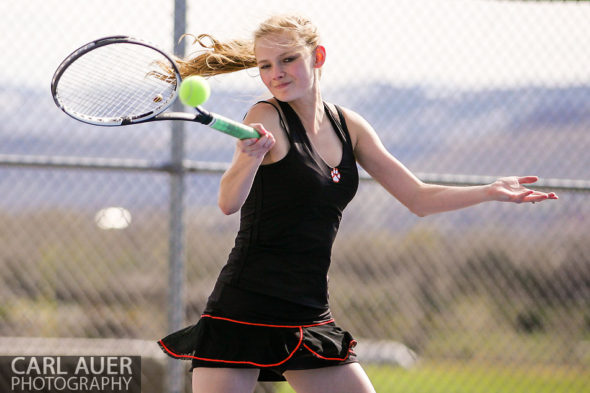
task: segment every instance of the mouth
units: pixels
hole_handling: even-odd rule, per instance
[[[274,86],[274,89],[283,89],[287,87],[292,82],[283,82],[285,83],[281,83]]]

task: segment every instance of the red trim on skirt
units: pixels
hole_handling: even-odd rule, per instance
[[[356,344],[356,340],[351,340],[349,349],[346,355],[342,358],[331,358],[325,357],[312,350],[309,346],[303,343],[303,328],[307,328],[311,327],[320,326],[334,322],[334,318],[320,323],[301,325],[279,325],[256,323],[241,321],[228,318],[212,316],[213,315],[203,314],[200,318],[208,318],[246,325],[266,327],[277,328],[290,328],[299,330],[299,341],[295,347],[286,358],[279,362],[272,364],[264,364],[248,361],[237,361],[207,358],[190,355],[186,355],[178,354],[169,349],[164,343],[163,340],[159,340],[159,345],[171,356],[176,358],[193,359],[204,361],[232,364],[246,364],[258,367],[275,367],[281,365],[289,360],[303,344],[303,347],[308,350],[311,354],[320,359],[336,361],[346,361],[353,351],[353,348]]]

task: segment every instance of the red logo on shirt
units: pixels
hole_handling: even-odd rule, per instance
[[[333,181],[333,182],[337,183],[340,181],[341,177],[341,175],[338,169],[337,168],[333,168],[330,175]]]

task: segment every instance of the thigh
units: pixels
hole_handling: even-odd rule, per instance
[[[216,368],[198,367],[193,369],[192,386],[193,393],[225,393],[229,392],[236,393],[253,393],[259,374],[259,369],[231,368]]]
[[[345,365],[305,370],[289,370],[284,373],[285,378],[297,393],[376,393],[368,377],[362,368],[359,363],[350,363]]]

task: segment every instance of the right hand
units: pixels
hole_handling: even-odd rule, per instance
[[[237,145],[238,149],[241,153],[246,154],[251,157],[258,158],[263,158],[269,150],[271,150],[275,143],[275,138],[271,133],[264,129],[263,125],[259,123],[249,124],[260,134],[260,138],[253,138],[238,140]]]

